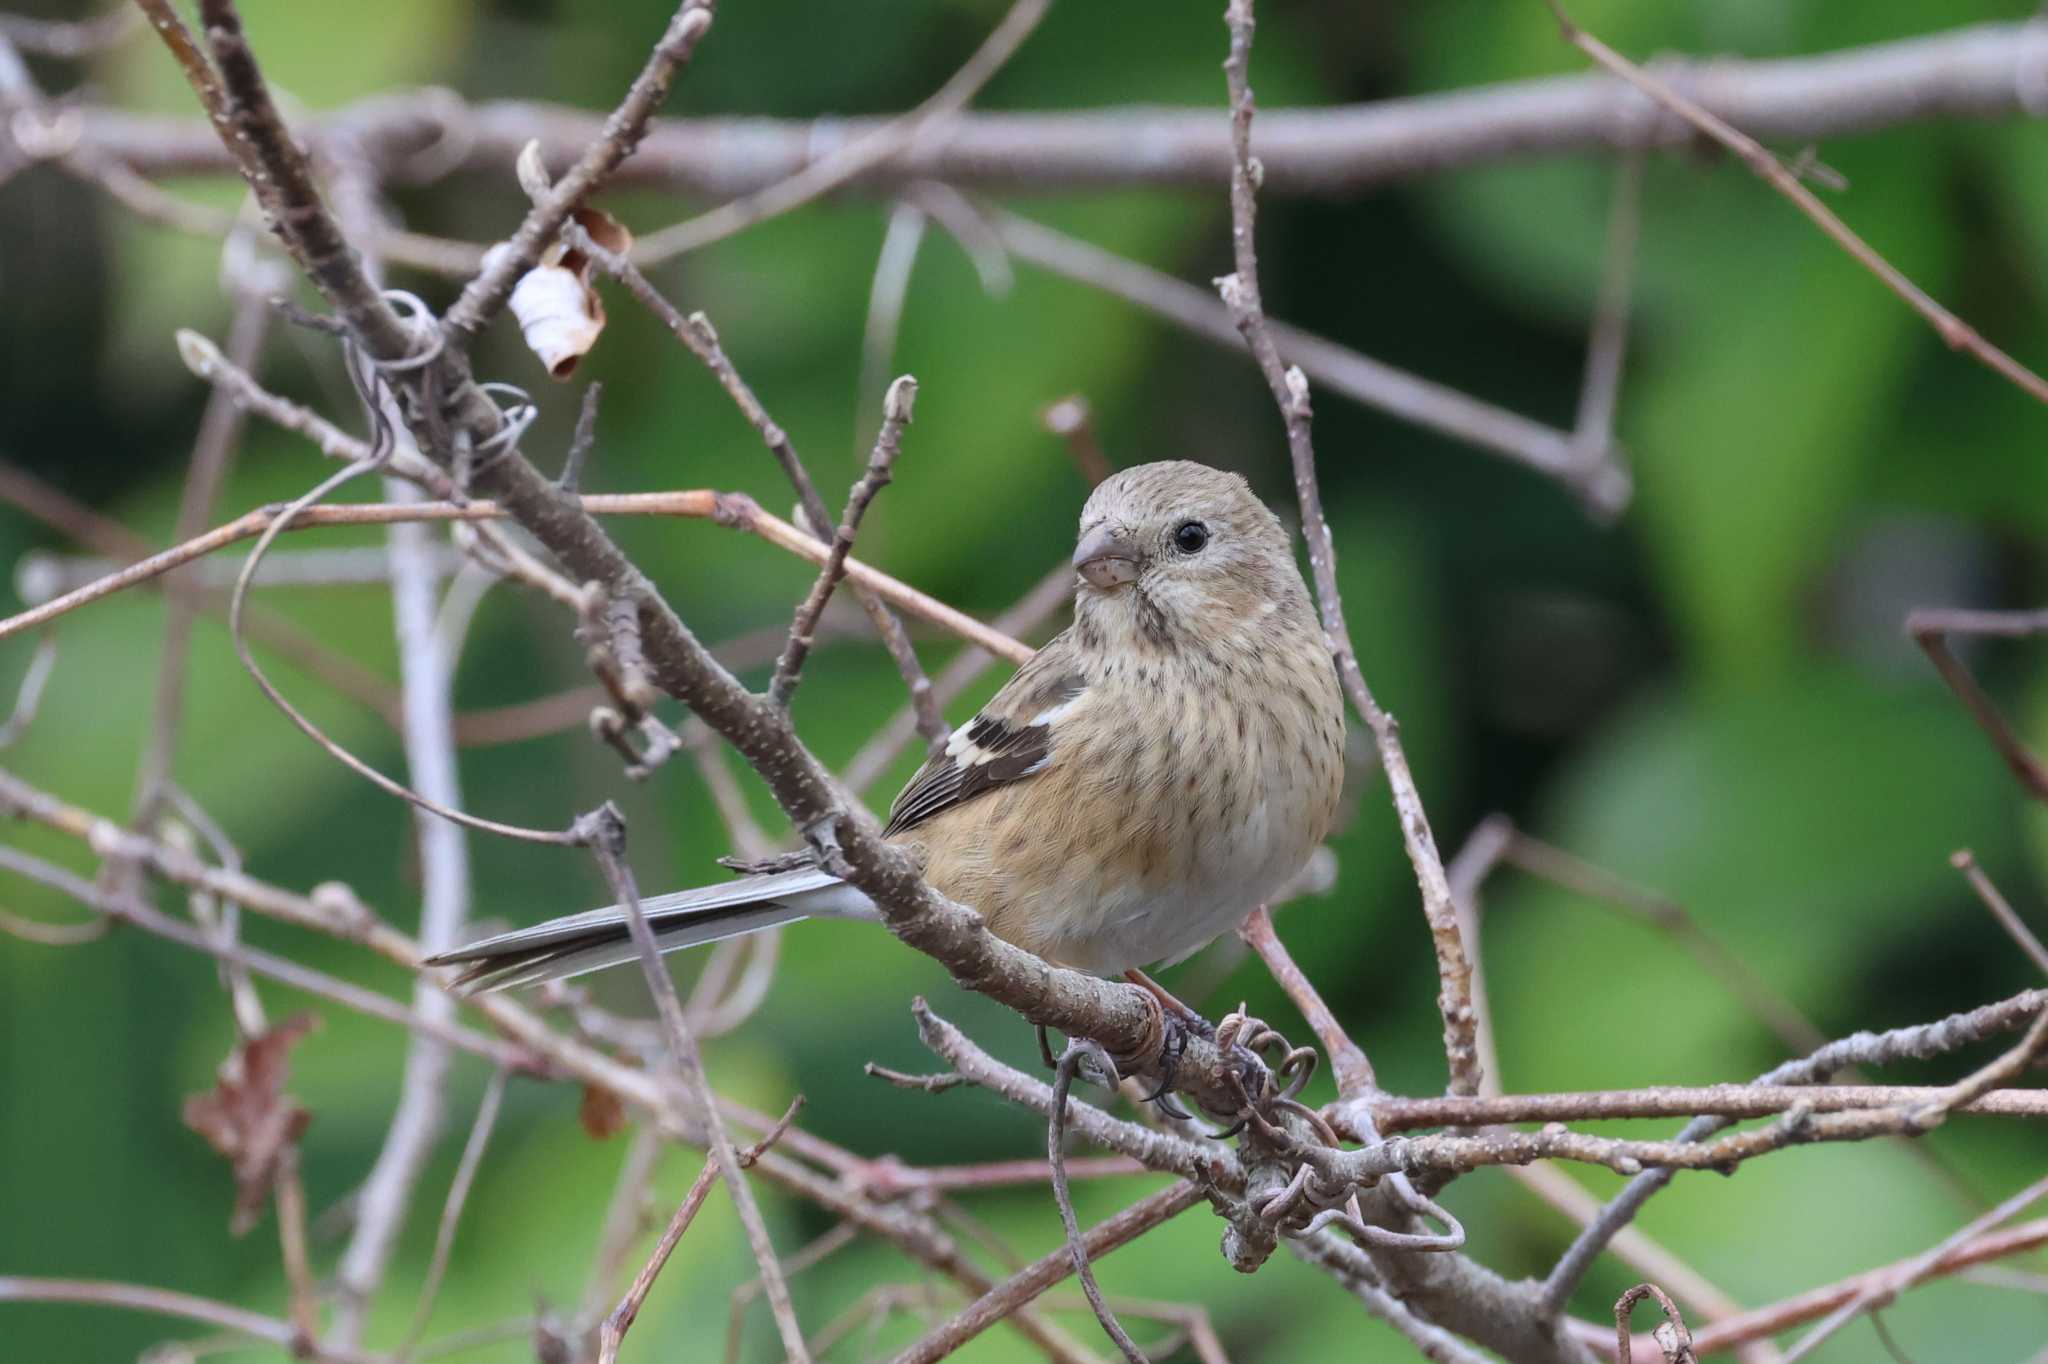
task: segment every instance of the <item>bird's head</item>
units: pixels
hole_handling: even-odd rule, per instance
[[[1203,635],[1256,622],[1275,610],[1304,611],[1308,603],[1286,530],[1240,475],[1185,461],[1167,461],[1124,469],[1100,483],[1084,506],[1073,563],[1077,574],[1076,617],[1099,626],[1126,625],[1157,643],[1174,634]]]

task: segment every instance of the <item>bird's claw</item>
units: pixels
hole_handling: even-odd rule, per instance
[[[1157,1063],[1160,1077],[1157,1087],[1143,1098],[1143,1102],[1156,1103],[1163,1114],[1180,1121],[1192,1120],[1193,1115],[1173,1099],[1174,1084],[1181,1061],[1185,1053],[1188,1035],[1197,1029],[1190,1026],[1187,1020],[1175,1015],[1162,1012],[1163,1034]],[[1192,1021],[1206,1028],[1206,1022],[1197,1017]]]

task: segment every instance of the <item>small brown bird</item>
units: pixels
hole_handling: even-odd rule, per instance
[[[913,778],[894,803],[884,836],[922,855],[927,881],[949,898],[977,909],[995,935],[1061,965],[1109,975],[1183,957],[1236,924],[1302,869],[1332,823],[1343,778],[1344,717],[1335,668],[1282,524],[1237,475],[1178,460],[1135,467],[1106,478],[1085,504],[1073,563],[1078,575],[1073,623],[1027,663]],[[863,893],[813,865],[647,899],[642,906],[664,952],[808,917],[878,917]],[[429,960],[468,967],[461,983],[488,990],[572,976],[635,958],[622,911],[611,906],[485,939]]]

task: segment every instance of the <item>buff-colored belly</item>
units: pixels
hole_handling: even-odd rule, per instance
[[[996,935],[1059,964],[1108,975],[1183,956],[1231,928],[1299,870],[1329,827],[1341,782],[1341,753],[1328,743],[1281,742],[1277,723],[1264,716],[1247,731],[1220,732],[1221,718],[1190,718],[1183,744],[1099,753],[1059,752],[1045,774],[939,815],[915,835],[926,849],[926,876],[943,895],[977,909]],[[1115,730],[1104,728],[1104,745],[1116,746]]]

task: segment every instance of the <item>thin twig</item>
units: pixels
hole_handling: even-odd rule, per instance
[[[1061,439],[1077,471],[1091,487],[1097,486],[1114,472],[1113,465],[1103,449],[1094,427],[1091,405],[1083,395],[1076,393],[1060,398],[1042,408],[1040,414],[1041,423],[1047,431]]]
[[[277,536],[321,499],[355,477],[373,471],[381,461],[375,459],[349,465],[273,515],[267,510],[251,513],[224,530],[255,521],[260,527],[254,548],[244,562],[229,607],[230,636],[242,665],[269,701],[328,754],[382,790],[419,810],[459,825],[520,841],[566,846],[576,843],[573,833],[521,827],[478,817],[402,784],[380,772],[336,742],[286,698],[253,657],[240,625],[249,588],[264,553]],[[391,517],[389,525],[426,517]],[[117,577],[134,573],[132,568]]]
[[[1112,1086],[1116,1083],[1116,1069],[1100,1047],[1083,1039],[1070,1039],[1056,1069],[1048,1126],[1047,1149],[1053,1197],[1065,1231],[1069,1262],[1100,1325],[1129,1364],[1149,1363],[1102,1297],[1076,1217],[1064,1165],[1064,1142],[1069,1091],[1081,1062],[1090,1061],[1107,1075]]]
[[[1217,282],[1220,293],[1269,385],[1285,425],[1322,626],[1347,694],[1374,734],[1435,946],[1450,1093],[1477,1094],[1481,1082],[1470,993],[1470,966],[1464,954],[1456,910],[1433,835],[1399,738],[1398,724],[1376,702],[1360,669],[1345,619],[1335,573],[1335,550],[1318,487],[1307,378],[1299,368],[1284,366],[1262,305],[1254,236],[1257,185],[1261,173],[1249,147],[1254,104],[1248,73],[1254,23],[1251,0],[1231,0],[1226,19],[1230,32],[1230,54],[1224,65],[1230,94],[1234,165],[1230,189],[1235,272]]]
[[[297,1357],[326,1364],[384,1364],[383,1357],[350,1350],[335,1350],[302,1340],[294,1324],[191,1294],[155,1287],[110,1281],[0,1276],[0,1303],[61,1303],[136,1311],[188,1320],[266,1342]]]
[[[601,1308],[611,1300],[618,1275],[634,1243],[650,1225],[649,1193],[660,1159],[668,1148],[660,1132],[650,1124],[636,1126],[622,1159],[616,1184],[607,1208],[576,1318],[584,1323],[594,1319]]]
[[[1908,613],[1905,632],[1921,646],[1943,679],[1974,718],[2020,783],[2038,800],[2048,801],[2048,770],[2017,735],[1966,665],[1952,653],[1946,637],[1950,634],[2012,638],[2029,637],[2048,629],[2048,611],[2010,612],[1922,609]]]
[[[1940,1102],[1952,1087],[1863,1085],[1829,1086],[1726,1084],[1696,1088],[1656,1086],[1624,1090],[1468,1097],[1405,1097],[1380,1094],[1369,1100],[1376,1125],[1385,1136],[1430,1127],[1478,1127],[1509,1123],[1593,1121],[1707,1115],[1739,1120],[1770,1116],[1798,1108],[1817,1113],[1920,1106]],[[2048,1089],[1990,1089],[1974,1098],[1950,1106],[1954,1112],[2035,1119],[2048,1118]]]
[[[1615,457],[1614,423],[1627,347],[1632,279],[1640,226],[1640,205],[1644,157],[1639,149],[1626,156],[1616,168],[1603,271],[1598,291],[1574,433],[1581,460],[1596,471]]]
[[[538,261],[542,252],[556,239],[574,211],[635,151],[679,68],[686,64],[713,23],[711,0],[683,0],[620,104],[609,115],[599,136],[588,142],[577,160],[532,208],[503,251],[489,261],[449,310],[443,324],[448,337],[473,337],[503,308],[516,282]]]
[[[2039,969],[2048,973],[2048,950],[2016,912],[1977,862],[1970,850],[1962,848],[1951,856],[1951,864],[1963,874],[1982,902],[2005,931]]]
[[[389,525],[404,522],[486,522],[512,515],[495,501],[478,500],[465,502],[371,503],[308,507],[287,518],[279,508],[258,508],[198,537],[131,564],[99,580],[0,621],[0,639],[41,626],[73,610],[156,577],[238,541],[259,537],[284,522],[284,529],[300,530],[323,526]],[[767,542],[820,566],[829,559],[831,547],[767,512],[743,494],[696,490],[674,492],[582,495],[580,507],[595,515],[665,516],[709,520],[756,535]],[[1021,663],[1032,655],[1028,646],[851,557],[845,565],[847,579],[895,605],[1012,662]]]
[[[1274,930],[1268,908],[1262,905],[1239,927],[1239,934],[1253,949],[1302,1014],[1330,1058],[1340,1097],[1370,1096],[1378,1092],[1374,1069],[1362,1048],[1348,1034],[1313,985],[1292,958]]]
[[[411,1325],[399,1354],[409,1356],[428,1324],[450,1260],[458,1226],[500,1109],[507,1082],[507,1071],[501,1067],[494,1071],[488,1083],[450,1185],[436,1233],[436,1241]]]
[[[598,1364],[614,1364],[624,1337],[634,1323],[653,1284],[705,1201],[718,1176],[718,1164],[715,1156],[708,1156],[649,1257],[618,1304],[599,1326]]]
[[[2048,1195],[2048,1177],[2042,1177],[1978,1217],[1924,1253],[1896,1265],[1882,1275],[1868,1277],[1856,1293],[1815,1326],[1786,1353],[1785,1364],[1797,1364],[1856,1315],[1887,1306],[1900,1295],[1936,1271],[1960,1247],[1993,1230]]]
[[[1070,1245],[1064,1245],[1023,1267],[896,1356],[891,1364],[933,1364],[957,1351],[989,1327],[1041,1295],[1074,1272],[1075,1256]],[[1183,1180],[1150,1195],[1090,1229],[1081,1238],[1081,1254],[1090,1263],[1204,1201],[1200,1186]]]
[[[397,1001],[282,957],[235,943],[222,943],[215,935],[162,913],[143,900],[122,896],[14,848],[0,845],[0,867],[40,882],[107,916],[251,972],[418,1033],[432,1035],[502,1066],[532,1069],[537,1057],[520,1045],[413,1012]],[[208,878],[196,877],[217,893],[247,886],[241,877]]]
[[[1635,1306],[1645,1298],[1654,1299],[1665,1317],[1665,1325],[1658,1328],[1656,1337],[1667,1364],[1698,1364],[1691,1335],[1677,1306],[1665,1292],[1654,1284],[1644,1283],[1631,1288],[1618,1299],[1613,1310],[1616,1334],[1616,1348],[1619,1364],[1633,1364],[1630,1316]]]
[[[1758,1077],[1757,1085],[1815,1084],[1844,1069],[1940,1055],[2024,1023],[2029,1025],[2029,1044],[2040,1044],[2032,1037],[2048,1014],[2048,992],[2036,991],[1928,1024],[1876,1033],[1861,1033],[1829,1043],[1803,1058],[1788,1061]],[[1612,1236],[1631,1222],[1648,1200],[1669,1183],[1676,1169],[1661,1164],[1637,1174],[1574,1241],[1543,1283],[1544,1298],[1554,1313],[1559,1311]],[[1671,1147],[1696,1146],[1731,1123],[1727,1118],[1704,1115],[1682,1128]],[[1878,1126],[1889,1131],[1925,1130],[1910,1115],[1925,1111],[1937,1117],[1947,1111],[1938,1099],[1931,1110],[1918,1106],[1864,1111],[1894,1114],[1891,1124]],[[1970,1098],[1953,1085],[1943,1092],[1950,1105]],[[1847,1115],[1822,1115],[1816,1122]]]
[[[603,270],[619,280],[714,376],[771,453],[797,495],[801,517],[813,540],[823,541],[831,516],[786,431],[776,423],[727,355],[709,318],[699,311],[686,318],[646,278],[631,258],[612,252],[573,224],[565,234]],[[898,668],[908,690],[921,730],[934,744],[947,731],[926,677],[901,622],[883,601],[897,602],[849,571],[853,591]]]
[[[319,1326],[319,1297],[308,1252],[306,1200],[299,1164],[299,1147],[291,1142],[279,1153],[275,1175],[274,1197],[278,1220],[281,1253],[289,1294],[289,1315],[298,1337],[293,1350],[297,1353],[317,1337]]]
[[[855,434],[856,456],[867,443],[867,432],[876,429],[882,419],[878,396],[885,393],[884,375],[893,367],[909,285],[926,228],[927,217],[915,204],[906,200],[893,207],[883,234],[871,283],[862,338]]]
[[[1703,1355],[1717,1353],[1755,1340],[1768,1338],[1839,1309],[1845,1303],[1858,1300],[1871,1288],[1891,1282],[1903,1270],[1918,1264],[1925,1258],[1922,1254],[1841,1280],[1702,1329],[1695,1337],[1695,1346]],[[2027,1252],[2048,1244],[2048,1218],[2040,1218],[2002,1230],[1982,1234],[1954,1243],[1918,1278],[1919,1283],[1938,1276],[1955,1274],[1971,1266]]]
[[[4,750],[19,741],[34,723],[44,691],[54,670],[57,659],[57,639],[54,631],[47,631],[39,638],[17,690],[15,702],[7,720],[0,724],[0,750]]]
[[[850,1222],[842,1221],[783,1260],[785,1272],[792,1277],[807,1270],[859,1238],[859,1229]],[[726,1364],[740,1364],[740,1352],[747,1307],[761,1295],[761,1279],[757,1276],[736,1286],[729,1296],[725,1359]],[[815,1353],[825,1353],[823,1341],[829,1327],[812,1336],[810,1343]]]
[[[633,250],[635,260],[644,267],[703,247],[811,201],[848,182],[875,165],[915,147],[927,129],[956,115],[1011,57],[1047,11],[1051,0],[1016,0],[1008,13],[966,63],[934,94],[915,109],[810,164],[788,178],[737,201],[642,237]]]
[[[1796,175],[1755,140],[1624,57],[1580,27],[1566,13],[1559,0],[1546,0],[1567,42],[1722,146],[1787,199],[1926,321],[1950,348],[1964,351],[2039,401],[2048,402],[2048,382],[2001,350],[1929,296],[1835,215]]]
[[[820,616],[843,574],[862,519],[873,498],[890,482],[905,427],[911,422],[917,387],[915,378],[905,374],[890,384],[884,401],[882,419],[864,474],[854,485],[835,533],[827,559],[792,624],[787,644],[777,662],[768,690],[771,703],[788,710]]]
[[[1572,435],[1369,357],[1340,344],[1284,323],[1269,320],[1269,330],[1290,361],[1327,389],[1417,427],[1496,454],[1558,480],[1598,516],[1611,517],[1627,505],[1631,490],[1618,465],[1587,466],[1578,456]],[[1236,351],[1244,342],[1231,311],[1206,290],[1004,210],[992,210],[990,216],[1001,245],[1023,261],[1111,294],[1174,323],[1194,335]]]
[[[191,633],[199,607],[196,593],[172,593],[167,600],[151,723],[138,770],[133,819],[138,827],[148,827],[157,817],[164,799],[163,785],[171,779],[182,728],[184,693]],[[211,392],[199,426],[174,526],[173,539],[181,542],[203,532],[213,517],[218,496],[234,460],[245,423],[244,410],[225,389]],[[251,281],[239,292],[227,342],[227,361],[245,372],[252,367],[267,338],[272,310]]]
[[[668,1035],[671,1060],[681,1087],[700,1106],[713,1157],[706,1163],[724,1177],[755,1257],[785,1350],[793,1364],[808,1364],[809,1358],[787,1287],[752,1190],[744,1179],[742,1163],[720,1116],[678,996],[640,902],[632,873],[624,855],[624,820],[609,803],[578,822],[585,843],[595,857],[618,904],[624,908],[631,936],[640,954],[644,974]]]
[[[446,1121],[446,1089],[453,1058],[449,1048],[431,1038],[416,1035],[408,1049],[398,1099],[377,1156],[359,1192],[354,1230],[335,1270],[338,1290],[334,1329],[338,1339],[355,1344],[405,1225],[412,1199]],[[391,525],[386,535],[392,578],[393,623],[399,654],[402,703],[401,737],[411,788],[436,805],[458,810],[463,803],[453,713],[453,693],[461,642],[435,628],[439,580],[434,561],[435,542],[427,526],[415,523]],[[421,887],[417,937],[424,951],[445,951],[461,940],[472,896],[470,851],[463,827],[416,806],[412,818]],[[454,1018],[455,1000],[424,977],[414,987],[414,1008],[423,1015]],[[407,481],[386,477],[385,492],[403,504],[421,496]],[[425,1319],[420,1315],[408,1340],[416,1340]]]
[[[216,75],[188,29],[169,0],[136,0],[137,7],[142,11],[182,70],[230,157],[239,162],[240,156],[229,131],[227,101]]]

